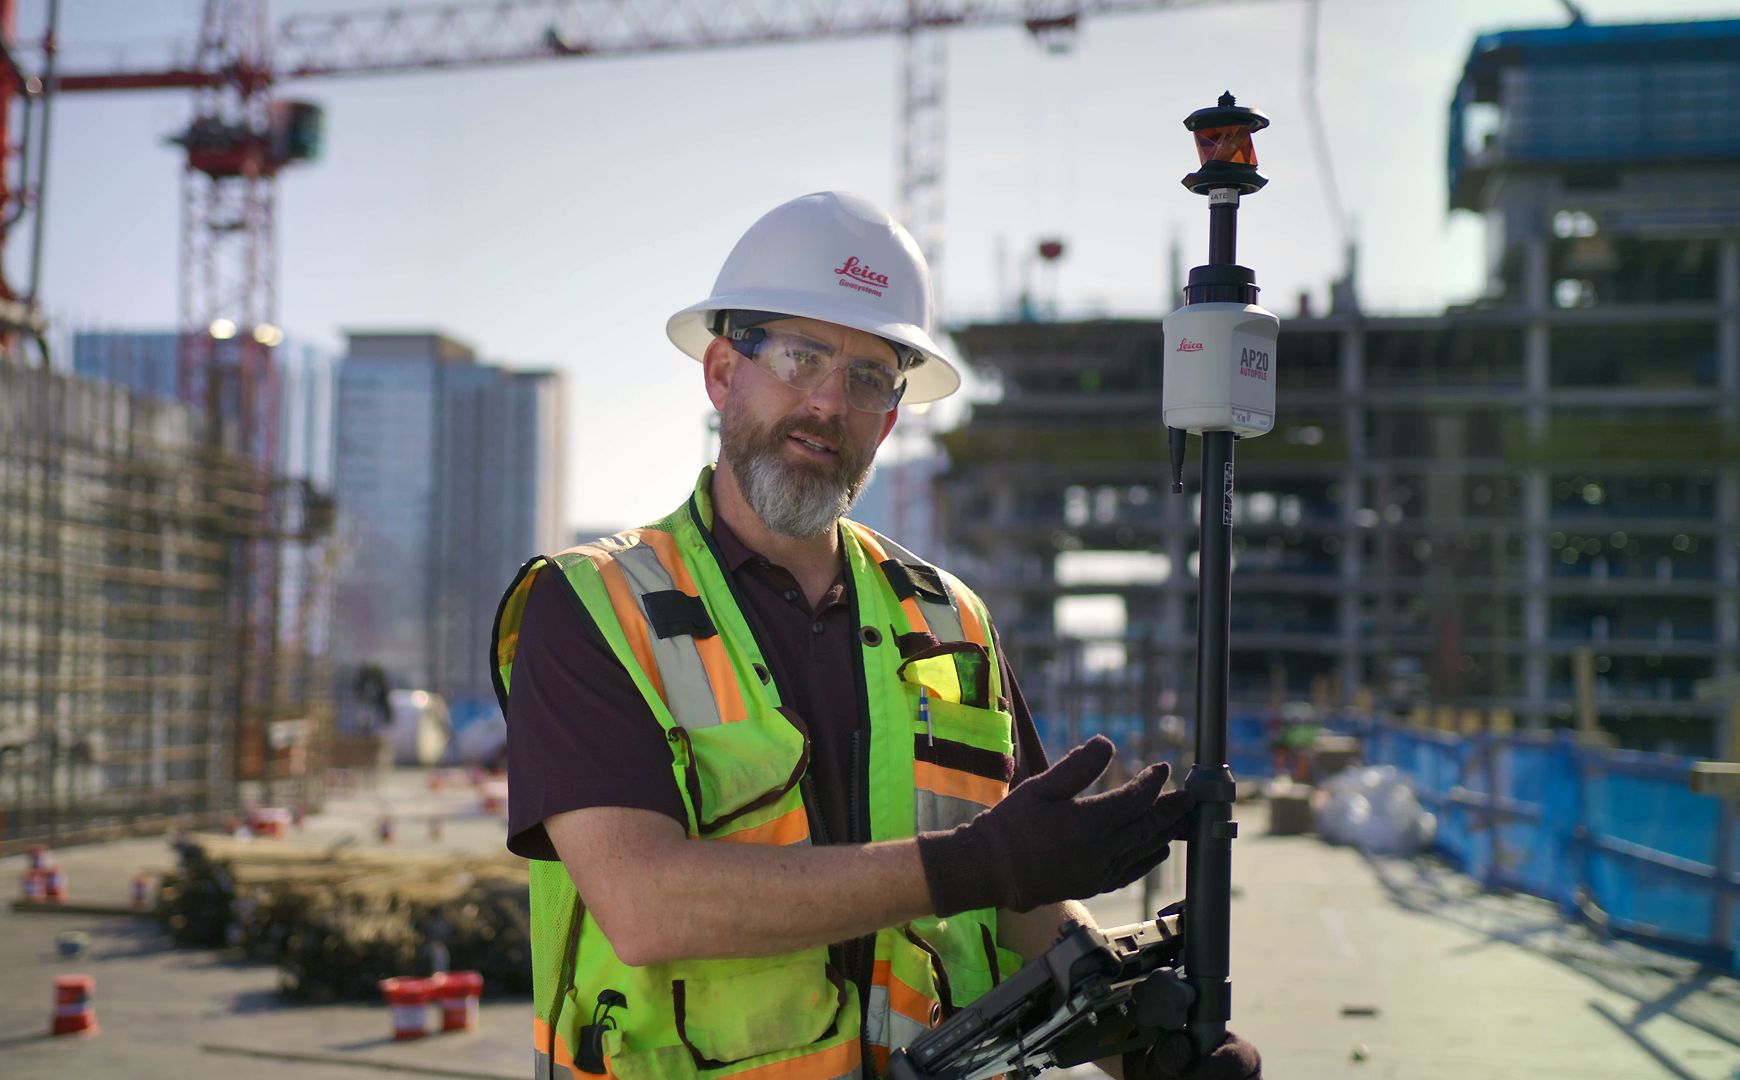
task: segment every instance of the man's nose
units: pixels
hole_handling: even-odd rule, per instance
[[[846,380],[846,367],[841,365],[826,376],[809,394],[806,403],[813,413],[823,416],[833,416],[844,415],[849,409]]]

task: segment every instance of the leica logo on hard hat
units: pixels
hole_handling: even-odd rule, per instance
[[[1203,350],[1204,346],[1202,342],[1193,342],[1186,338],[1181,340],[1176,352],[1193,352]]]
[[[887,275],[872,271],[855,256],[847,258],[842,266],[835,269],[834,273],[842,276],[839,281],[839,285],[880,296],[881,290],[890,286]]]

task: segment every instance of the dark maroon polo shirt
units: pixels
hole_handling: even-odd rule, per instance
[[[687,824],[665,734],[629,675],[608,647],[589,630],[560,574],[551,569],[535,580],[524,610],[507,705],[509,790],[509,850],[530,859],[557,859],[542,822],[551,815],[587,807],[610,806],[653,810]],[[808,724],[812,745],[810,769],[819,814],[831,840],[846,840],[851,792],[851,740],[860,723],[854,659],[857,630],[843,573],[813,609],[792,574],[747,548],[720,519],[713,532],[784,700]],[[1047,767],[1044,752],[1027,706],[1005,658],[1002,667],[1015,724],[1016,781]]]

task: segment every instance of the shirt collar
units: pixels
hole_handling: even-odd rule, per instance
[[[754,562],[764,563],[783,572],[785,568],[749,548],[729,526],[722,516],[715,515],[712,530],[719,551],[729,572],[735,573],[745,565]],[[844,567],[835,580],[834,587],[844,589]]]
[[[723,516],[715,514],[712,529],[713,534],[718,544],[720,553],[724,560],[729,571],[736,572],[745,564],[755,560],[765,558],[749,548],[726,523]]]

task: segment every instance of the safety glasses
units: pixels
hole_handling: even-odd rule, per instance
[[[729,337],[736,350],[788,386],[801,391],[813,391],[840,369],[844,369],[847,401],[852,408],[869,413],[885,414],[897,406],[906,388],[906,375],[885,362],[869,357],[842,357],[826,344],[793,332],[759,327],[731,329]]]

